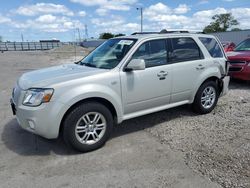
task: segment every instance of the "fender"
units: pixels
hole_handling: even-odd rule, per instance
[[[194,85],[195,87],[193,89],[194,92],[192,94],[190,99],[190,103],[193,103],[195,96],[197,92],[200,87],[204,82],[206,80],[210,78],[215,77],[219,79],[221,78],[221,73],[218,67],[207,67],[205,71],[204,70],[202,74],[200,74],[200,75],[197,79]]]
[[[73,105],[82,100],[90,98],[96,98],[94,97],[106,99],[108,101],[113,105],[115,109],[117,114],[118,122],[120,122],[121,121],[123,112],[122,107],[121,96],[109,87],[105,86],[106,85],[92,84],[86,84],[88,85],[79,86],[69,90],[61,95],[58,99],[58,101],[66,105],[65,106],[62,110],[61,110],[64,115],[68,109]]]

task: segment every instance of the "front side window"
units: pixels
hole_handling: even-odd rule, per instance
[[[179,62],[196,60],[204,58],[198,46],[195,41],[191,38],[181,37],[183,38],[175,38],[171,39],[172,41],[172,49],[170,53],[170,58],[171,62]]]
[[[199,37],[200,40],[206,48],[212,57],[217,58],[223,57],[223,53],[217,41],[213,38]]]
[[[167,64],[167,58],[166,41],[161,39],[159,40],[154,40],[143,43],[137,50],[134,54],[133,53],[132,59],[143,59],[145,60],[146,68],[163,65]]]
[[[81,59],[80,65],[84,65],[86,66],[100,68],[107,69],[111,69],[117,66],[123,58],[132,47],[135,44],[136,40],[134,39],[123,39],[119,38],[117,39],[111,39],[107,41],[97,48],[82,60]]]

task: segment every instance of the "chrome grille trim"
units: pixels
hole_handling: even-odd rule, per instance
[[[243,68],[241,67],[229,67],[229,72],[238,72],[242,71]]]
[[[229,61],[230,64],[235,65],[244,65],[248,63],[245,61]]]

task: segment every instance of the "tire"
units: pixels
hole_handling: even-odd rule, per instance
[[[196,94],[194,101],[192,105],[193,109],[196,113],[203,114],[210,113],[215,107],[218,101],[219,93],[217,84],[213,81],[207,81],[201,85]],[[209,92],[211,92],[210,96],[209,93]],[[213,94],[215,95],[212,95]]]
[[[108,139],[112,131],[113,127],[113,117],[111,113],[106,106],[99,103],[93,102],[87,102],[79,105],[74,108],[70,112],[66,117],[63,123],[64,128],[63,129],[63,137],[65,142],[72,147],[77,150],[81,152],[86,152],[94,150],[99,148],[103,146]]]

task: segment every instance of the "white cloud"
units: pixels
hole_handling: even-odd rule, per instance
[[[194,13],[194,14],[190,16],[184,15],[186,12],[190,10],[189,6],[185,4],[181,4],[176,8],[171,8],[166,5],[162,3],[158,3],[153,5],[152,5],[145,9],[144,14],[145,20],[148,21],[148,25],[143,27],[145,28],[149,28],[158,31],[162,29],[184,29],[197,30],[201,30],[212,21],[212,16],[216,15],[214,14],[219,14],[226,13],[231,10],[226,10],[225,8],[221,8],[219,7],[215,9],[200,11]],[[233,15],[236,15],[236,12],[239,16],[242,12],[246,12],[245,16],[246,15],[248,14],[245,8],[244,7],[244,11],[242,10],[237,10],[239,9],[233,11]]]
[[[103,16],[107,15],[108,11],[107,9],[99,8],[96,10],[96,12],[99,16]]]
[[[181,4],[176,8],[174,9],[174,13],[179,14],[183,14],[187,13],[190,9],[191,8],[187,5],[185,4]]]
[[[18,9],[14,10],[15,13],[26,16],[33,16],[41,14],[50,14],[48,13],[55,14],[61,14],[69,16],[73,16],[75,14],[71,11],[64,5],[49,3],[37,3],[37,4],[21,6]]]
[[[145,9],[145,20],[149,22],[143,27],[151,30],[158,31],[162,29],[176,29],[199,30],[203,30],[205,26],[206,26],[212,22],[212,17],[216,14],[221,14],[230,13],[240,22],[239,28],[245,29],[249,29],[250,25],[249,23],[250,13],[250,8],[239,8],[227,9],[219,7],[214,9],[206,10],[199,11],[190,16],[183,15],[185,11],[181,14],[177,14],[176,9],[172,9],[168,7],[162,3],[156,3],[158,4],[152,5]],[[181,7],[180,5],[177,7]]]
[[[187,16],[181,15],[177,15],[177,13],[180,14],[186,13],[189,9],[190,8],[186,5],[180,4],[176,9],[172,9],[166,5],[162,3],[157,3],[157,4],[149,6],[149,7],[145,9],[144,14],[145,19],[154,23],[150,23],[154,25],[154,26],[148,28],[155,28],[155,30],[158,30],[170,28],[178,28],[182,27],[186,24],[187,24],[189,19]]]
[[[250,8],[233,8],[233,10],[232,8],[230,12],[234,15],[232,16],[235,16],[235,18],[240,19],[245,18],[249,19],[250,17]]]
[[[214,16],[216,14],[222,14],[227,13],[227,10],[224,8],[217,7],[219,8],[209,10],[199,11],[195,13],[194,14],[195,17],[200,18],[206,18],[211,19],[213,15]]]
[[[11,19],[3,16],[1,14],[0,17],[0,23],[10,23],[11,21]]]
[[[207,0],[202,0],[198,2],[198,5],[208,4],[210,2]]]
[[[55,22],[57,18],[55,18],[57,17],[50,14],[47,15],[45,15],[39,16],[36,20],[37,22],[46,23],[51,23]]]
[[[117,16],[111,15],[111,19],[107,20],[103,18],[95,18],[91,20],[92,23],[96,29],[96,33],[97,35],[100,33],[106,32],[117,33],[132,33],[136,31],[139,31],[140,27],[141,26],[137,23],[129,22],[128,24],[125,19],[121,17]]]
[[[172,13],[172,10],[166,5],[162,3],[157,3],[157,4],[149,6],[149,8],[146,8],[144,11],[144,15],[148,17],[166,14],[168,14],[168,15]]]
[[[236,20],[237,19],[240,23],[240,25],[239,26],[235,26],[237,27],[245,29],[249,29],[250,27],[249,21],[250,15],[250,8],[234,8],[230,10],[230,11]]]
[[[138,1],[136,0],[69,0],[72,2],[81,4],[85,6],[98,6],[97,13],[101,15],[107,14],[108,10],[115,10],[126,11],[130,10],[130,7],[131,5],[136,3]]]
[[[212,15],[231,12],[234,17],[240,22],[239,28],[246,29],[250,27],[249,21],[250,15],[250,8],[237,8],[227,9],[220,7],[214,9],[198,11],[191,14],[185,14],[193,7],[186,4],[180,4],[176,7],[170,7],[163,3],[160,2],[144,8],[144,25],[143,27],[145,31],[159,31],[162,29],[178,29],[197,30],[201,30],[212,21]],[[28,5],[22,6],[15,10],[17,14],[34,17],[28,17],[26,21],[14,21],[7,17],[0,15],[0,23],[5,23],[13,27],[21,29],[28,29],[37,30],[43,32],[65,32],[73,29],[77,27],[84,29],[84,24],[80,21],[72,17],[73,12],[63,5],[58,5],[50,3],[39,3],[32,5]],[[135,23],[129,18],[118,16],[119,12],[116,10],[126,11],[131,9],[132,5],[138,1],[136,0],[95,0],[97,1],[89,0],[72,0],[70,1],[80,3],[86,6],[96,6],[95,16],[99,15],[102,18],[94,17],[90,20],[92,24],[90,30],[94,30],[96,35],[103,32],[122,33],[129,34],[140,30],[139,18]],[[89,12],[82,11],[76,12],[75,15],[85,17]],[[112,10],[115,10],[118,15],[112,15]],[[206,2],[206,0],[202,0],[201,2]]]
[[[126,11],[130,10],[130,6],[121,4],[117,2],[118,3],[109,3],[101,7],[103,8],[101,9],[114,10]]]
[[[48,15],[42,15],[35,19],[29,19],[26,21],[21,23],[19,22],[13,22],[12,25],[17,28],[22,29],[28,29],[39,30],[45,32],[64,32],[68,31],[77,27],[83,27],[83,24],[78,20],[73,20],[68,17],[62,16],[63,17],[58,16]]]
[[[78,14],[79,16],[84,17],[87,15],[85,11],[79,11]]]
[[[108,0],[69,0],[72,2],[81,4],[87,6],[93,6],[105,4],[107,1]]]
[[[98,6],[103,6],[107,4],[114,4],[125,5],[129,5],[133,4],[137,2],[137,0],[69,0],[72,2],[81,4],[87,6],[95,6],[100,5]]]

